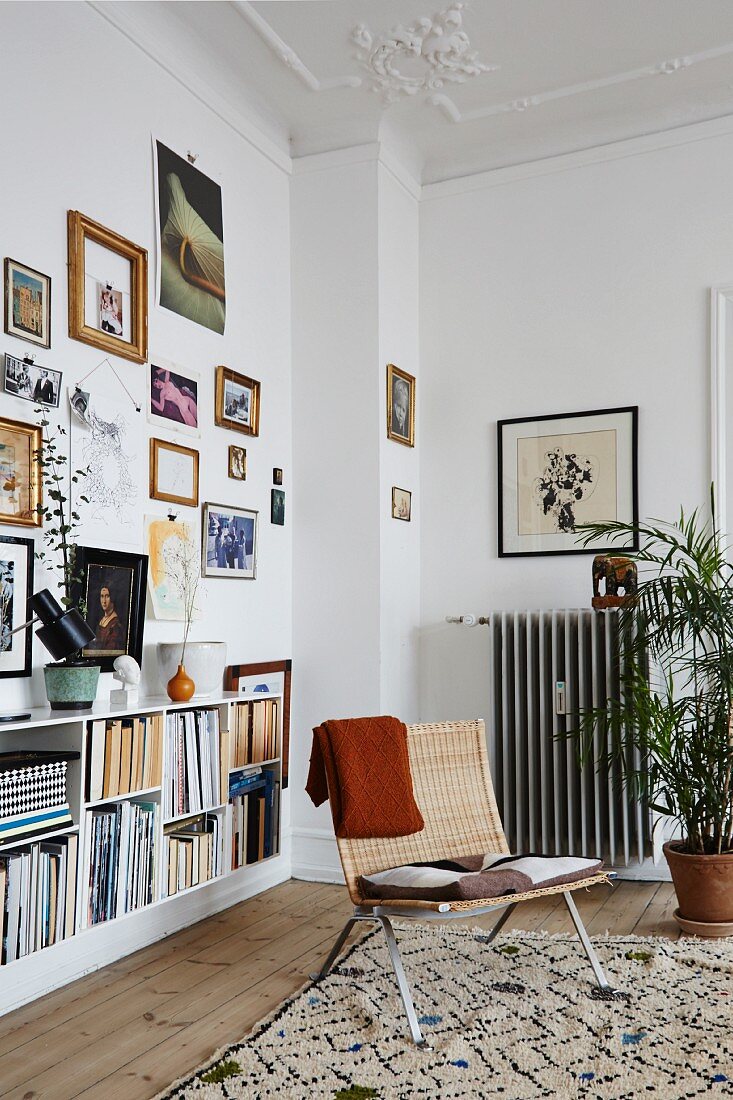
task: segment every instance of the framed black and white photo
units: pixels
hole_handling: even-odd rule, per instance
[[[614,521],[638,522],[638,407],[631,407],[505,420],[498,422],[498,552],[500,557],[539,554],[619,552],[637,549],[638,543],[583,546],[575,530],[580,524]]]
[[[0,678],[31,676],[32,631],[28,629],[13,635],[12,632],[26,622],[28,618],[26,611],[27,600],[33,593],[34,543],[31,539],[9,536],[0,536]]]
[[[205,503],[203,507],[202,526],[202,575],[206,577],[226,577],[244,579],[254,579],[256,575],[256,555],[258,512],[231,506]]]
[[[415,432],[415,377],[392,364],[387,364],[387,437],[409,447],[414,446]]]
[[[215,421],[216,425],[254,436],[259,435],[259,405],[260,383],[254,379],[241,375],[225,366],[219,365],[216,372],[215,399]]]
[[[166,360],[157,358],[149,364],[148,380],[147,411],[148,421],[166,430],[198,437],[201,433],[199,418],[199,394],[200,376],[189,368],[184,369]]]
[[[115,657],[128,654],[141,664],[142,655],[148,559],[147,555],[80,546],[76,551],[77,572],[80,578],[77,602],[83,607],[85,618],[96,636],[83,652],[85,656],[99,662],[103,671],[112,671]]]
[[[51,281],[50,277],[7,257],[4,266],[4,299],[5,307],[4,328],[6,333],[45,348],[50,348],[51,292]]]
[[[30,358],[21,359],[6,353],[5,358],[4,389],[6,393],[34,403],[55,407],[59,407],[62,373],[38,365]]]

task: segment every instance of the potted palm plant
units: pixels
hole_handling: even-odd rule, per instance
[[[637,598],[619,609],[620,697],[582,713],[577,735],[582,759],[593,759],[593,733],[600,731],[629,793],[644,799],[652,810],[678,823],[680,836],[663,845],[680,906],[674,915],[684,929],[700,935],[733,935],[733,570],[715,520],[714,498],[712,492],[710,519],[696,511],[671,523],[654,521],[634,524],[615,522],[587,524],[577,529],[585,546],[598,539],[631,541],[629,536],[638,535],[640,549],[632,555],[641,567]]]

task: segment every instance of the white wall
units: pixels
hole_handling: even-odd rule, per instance
[[[75,208],[150,250],[149,352],[201,373],[203,438],[191,442],[201,453],[200,499],[261,510],[257,580],[204,580],[204,617],[191,636],[227,640],[231,662],[278,658],[291,655],[291,427],[289,177],[85,4],[7,4],[0,6],[0,39],[13,45],[2,52],[9,95],[0,122],[0,146],[4,150],[0,234],[2,253],[52,276],[52,346],[48,352],[9,336],[0,336],[0,351],[18,355],[37,350],[39,363],[64,372],[64,383],[73,384],[103,359],[103,353],[67,337],[66,211]],[[203,170],[219,176],[223,186],[227,296],[226,332],[223,337],[154,307],[155,249],[151,131],[178,151],[195,150]],[[215,366],[222,363],[262,381],[260,436],[252,439],[214,426],[213,393]],[[40,668],[49,656],[36,642],[33,679],[0,680],[0,710],[45,699]],[[142,511],[165,516],[167,505],[148,500],[147,436],[190,441],[144,424],[144,453],[138,467],[143,507],[128,541],[142,551]],[[159,693],[154,648],[157,640],[177,640],[181,624],[155,622],[147,607],[144,667],[147,688]],[[283,467],[287,526],[278,528],[268,522],[273,466]],[[249,470],[244,484],[227,478],[227,449],[230,442],[246,446]],[[145,367],[116,359],[117,370],[138,400],[144,393]],[[0,393],[1,415],[25,421],[33,420],[33,405]],[[100,525],[86,524],[83,540],[90,545],[111,545]],[[200,511],[182,508],[179,514],[200,526]],[[2,534],[34,534],[30,529],[3,527]],[[109,690],[112,676],[104,676],[99,695]],[[108,377],[102,384],[126,401]],[[69,425],[65,389],[61,414]]]
[[[497,557],[497,419],[637,404],[639,408],[640,516],[676,517],[679,507],[706,503],[710,477],[708,445],[709,404],[708,287],[730,281],[733,274],[733,224],[727,180],[733,167],[733,135],[693,141],[700,133],[691,130],[691,143],[635,154],[640,142],[556,163],[507,182],[504,175],[428,188],[421,209],[422,544],[421,707],[424,718],[459,717],[487,713],[487,631],[444,625],[445,614],[497,609],[589,606],[591,592],[590,555],[504,559]]]

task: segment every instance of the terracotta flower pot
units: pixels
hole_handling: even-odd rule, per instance
[[[719,855],[704,855],[690,854],[680,850],[678,842],[667,842],[663,849],[669,865],[679,904],[679,917],[688,923],[730,925],[729,931],[715,934],[733,935],[733,852]]]
[[[193,696],[195,689],[195,683],[187,674],[184,666],[179,664],[175,675],[168,681],[167,688],[167,692],[170,699],[174,702],[186,702]]]

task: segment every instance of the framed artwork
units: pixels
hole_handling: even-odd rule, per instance
[[[224,333],[226,310],[222,201],[221,187],[186,158],[182,157],[154,137],[153,142],[156,189],[156,214],[158,245],[158,305],[220,334]]]
[[[93,641],[83,650],[84,656],[99,661],[103,671],[112,671],[115,657],[128,654],[141,664],[142,656],[148,559],[146,555],[79,546],[76,553],[77,570],[80,577],[77,601],[83,609],[86,621],[95,634]]]
[[[202,528],[202,575],[206,577],[228,577],[244,579],[254,579],[256,575],[256,555],[258,512],[225,505],[205,503],[203,507]]]
[[[7,257],[4,264],[4,290],[5,312],[4,329],[6,333],[45,348],[50,348],[51,286],[51,278]]]
[[[69,336],[110,354],[142,363],[146,361],[148,333],[147,298],[148,259],[146,250],[77,211],[69,210],[68,216],[69,290]]]
[[[182,566],[185,561],[198,561],[198,539],[192,523],[179,519],[170,519],[166,517],[145,516],[145,546],[148,557],[148,586],[155,618],[160,620],[185,621],[184,592]],[[194,608],[194,619],[200,619],[198,608]]]
[[[415,419],[415,378],[392,364],[387,365],[387,434],[389,438],[410,447],[414,447]]]
[[[150,438],[150,472],[149,493],[151,498],[197,508],[199,497],[199,451],[155,438]]]
[[[27,621],[26,604],[33,592],[34,544],[33,539],[0,536],[0,678],[31,676],[32,631],[28,629],[12,636],[12,632]]]
[[[38,460],[42,444],[41,427],[0,417],[0,523],[31,527],[42,527],[42,517],[39,509],[42,501],[41,473]]]
[[[4,389],[6,393],[32,402],[36,405],[59,407],[62,373],[39,366],[30,358],[21,359],[5,353]]]
[[[196,373],[160,359],[150,362],[148,376],[148,391],[146,403],[148,421],[164,429],[200,437],[199,408],[199,398],[200,376]]]
[[[409,522],[411,521],[411,492],[402,488],[392,487],[392,518]]]
[[[228,477],[238,480],[246,480],[246,449],[236,445],[229,445],[228,452]]]
[[[580,523],[613,521],[638,522],[638,406],[613,409],[506,420],[498,422],[498,552],[500,557],[539,554],[620,552],[638,549],[638,540],[631,544],[582,546],[575,532]]]
[[[273,488],[271,491],[271,523],[277,525],[284,526],[285,522],[285,494],[283,490]]]
[[[277,486],[282,485],[283,481],[283,472],[282,468],[273,468],[273,484]]]
[[[220,426],[255,436],[259,435],[259,406],[260,382],[239,374],[224,366],[218,366],[216,373],[215,402],[215,423]]]

